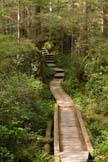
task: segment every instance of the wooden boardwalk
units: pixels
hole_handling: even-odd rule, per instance
[[[50,85],[50,89],[56,101],[55,107],[54,120],[54,148],[55,162],[87,162],[89,158],[89,155],[93,153],[93,149],[91,144],[85,127],[82,119],[81,114],[74,103],[73,102],[69,95],[66,93],[64,91],[61,86],[61,82],[64,76],[64,72],[63,69],[57,68],[55,64],[54,63],[54,56],[49,54],[48,55],[48,51],[46,51],[47,54],[46,58],[48,66],[56,71],[56,73],[53,80],[51,81]]]

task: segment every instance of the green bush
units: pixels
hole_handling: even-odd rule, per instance
[[[95,149],[95,158],[94,162],[101,162],[101,161],[103,162],[107,162],[108,160],[108,130],[107,129],[101,132],[101,136],[98,136],[97,138],[97,142],[95,146],[96,146]]]
[[[41,135],[43,135],[44,130],[46,127],[47,122],[49,118],[52,118],[53,110],[53,102],[47,86],[43,84],[40,80],[37,80],[31,77],[29,77],[25,74],[18,73],[18,74],[15,73],[9,77],[5,79],[0,79],[1,84],[0,87],[0,133],[0,146],[1,152],[0,157],[0,161],[6,162],[21,161],[29,162],[34,161],[32,160],[36,158],[36,152],[32,151],[34,150],[34,145],[35,143],[35,148],[41,146],[38,146],[38,141],[36,137],[36,133],[40,130]],[[35,140],[36,141],[32,143],[31,138],[32,140],[32,136],[33,136]],[[47,101],[47,96],[49,96],[48,100]]]
[[[54,161],[53,157],[48,155],[45,151],[39,151],[37,154],[37,159],[32,162],[54,162]]]
[[[30,40],[26,39],[21,39],[19,44],[17,40],[14,36],[6,35],[0,35],[0,74],[2,74],[4,76],[9,75],[14,71],[20,71],[30,75],[32,70],[31,64],[33,60],[33,58],[38,58],[39,52],[38,48],[35,47],[35,46]]]
[[[106,114],[108,113],[108,107],[107,109],[108,101],[108,94],[107,96],[108,88],[108,76],[107,78],[108,72],[108,67],[105,63],[104,67],[102,64],[102,61],[95,61],[97,62],[93,62],[86,64],[85,69],[85,71],[88,76],[88,81],[86,85],[86,91],[90,98],[95,98],[97,103],[98,103],[98,109],[96,109],[96,112],[101,113],[102,111],[105,115]]]

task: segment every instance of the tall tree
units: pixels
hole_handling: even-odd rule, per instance
[[[103,33],[106,38],[108,35],[108,0],[103,0]]]

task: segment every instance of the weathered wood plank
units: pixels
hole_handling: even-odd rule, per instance
[[[90,144],[89,138],[85,128],[84,125],[83,121],[80,115],[81,115],[76,109],[76,108],[70,96],[65,93],[61,86],[61,82],[64,76],[64,70],[61,69],[56,67],[56,66],[53,62],[54,57],[52,56],[48,56],[47,54],[47,62],[51,62],[53,63],[48,63],[48,66],[54,70],[56,71],[55,78],[50,84],[50,89],[52,93],[56,100],[57,105],[55,106],[54,119],[54,147],[55,161],[58,162],[62,161],[60,162],[87,162],[89,154],[92,150],[92,146]],[[59,109],[58,107],[59,105]]]
[[[55,67],[57,66],[53,63],[48,63],[46,64],[50,67]]]
[[[60,154],[61,162],[86,162],[88,158],[88,152],[86,151],[79,151],[81,152],[77,152],[69,153],[71,152],[67,153],[69,152],[65,153]]]
[[[55,104],[54,117],[54,152],[55,158],[55,162],[60,162],[59,154],[60,152],[60,145],[58,144],[60,144],[59,140],[60,142],[59,131],[59,118],[58,113],[59,109],[57,104]]]
[[[92,156],[93,156],[93,148],[91,143],[86,129],[82,118],[81,113],[77,108],[76,110],[77,114],[80,125],[83,136],[85,143],[87,147],[87,149]]]
[[[64,77],[64,73],[60,72],[58,73],[57,73],[53,76],[56,77]]]

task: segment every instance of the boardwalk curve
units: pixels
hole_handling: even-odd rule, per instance
[[[89,155],[93,153],[93,149],[91,144],[85,127],[83,121],[81,114],[77,108],[68,94],[62,89],[61,82],[62,81],[64,76],[64,73],[63,69],[57,68],[54,62],[54,55],[49,54],[47,50],[45,49],[44,48],[43,53],[47,53],[46,57],[46,61],[49,67],[56,71],[54,78],[50,83],[50,89],[56,101],[55,107],[54,120],[54,148],[55,162],[87,162],[89,158]]]

